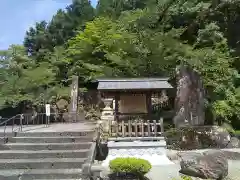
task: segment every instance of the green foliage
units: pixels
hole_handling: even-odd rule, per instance
[[[193,178],[189,176],[183,175],[181,176],[181,180],[193,180]],[[174,178],[173,180],[178,180]]]
[[[72,4],[67,7],[65,11],[60,9],[57,14],[53,16],[52,20],[48,23],[44,21],[40,22],[41,23],[36,23],[35,27],[31,27],[27,32],[24,41],[24,45],[28,53],[32,56],[34,56],[34,59],[38,61],[43,61],[45,54],[53,51],[55,46],[63,46],[66,42],[66,41],[75,36],[77,29],[83,29],[84,25],[87,21],[91,21],[94,17],[94,10],[91,5],[89,0],[73,0]]]
[[[240,56],[238,25],[240,5],[239,1],[181,0],[167,0],[163,1],[155,0],[99,0],[97,8],[93,8],[88,0],[75,0],[64,10],[59,10],[52,18],[50,22],[41,21],[37,23],[27,31],[24,41],[23,46],[15,45],[6,50],[0,52],[0,109],[18,105],[25,101],[29,104],[41,104],[46,101],[54,102],[58,99],[69,98],[69,81],[72,75],[79,75],[79,82],[85,82],[98,77],[142,77],[169,76],[174,79],[176,66],[183,64],[190,66],[202,76],[207,94],[206,103],[206,108],[210,110],[210,116],[206,119],[214,117],[215,121],[227,122],[237,128],[240,121],[240,81],[239,77],[240,67],[239,54]]]
[[[6,51],[2,51],[2,57],[6,66],[2,70],[2,77],[1,79],[3,82],[0,87],[1,91],[0,95],[1,103],[0,109],[8,106],[16,106],[22,102],[29,102],[26,104],[32,104],[39,105],[47,102],[51,102],[53,97],[66,96],[66,93],[63,93],[65,87],[61,87],[59,82],[57,86],[55,82],[56,72],[51,64],[47,62],[37,63],[32,62],[30,58],[26,56],[24,47],[20,46],[13,46]]]
[[[138,9],[142,9],[146,7],[147,5],[151,5],[156,3],[156,0],[147,0],[149,1],[143,0],[105,0],[99,0],[98,3],[96,10],[97,11],[97,15],[102,16],[109,16],[113,18],[116,18],[120,16],[123,11],[126,11]]]
[[[116,23],[107,18],[98,18],[93,21],[86,24],[86,27],[84,31],[79,33],[77,36],[69,41],[67,52],[70,62],[73,66],[70,73],[79,75],[78,76],[82,79],[86,81],[100,76],[118,76],[121,74],[126,73],[126,75],[132,73],[131,65],[127,58],[128,58],[125,49],[131,46],[131,41],[135,37],[129,33],[124,32],[124,30],[119,29]]]
[[[135,158],[117,158],[111,161],[110,160],[109,166],[110,170],[114,173],[122,172],[133,173],[142,176],[149,172],[150,171],[152,167],[150,163],[147,160]]]

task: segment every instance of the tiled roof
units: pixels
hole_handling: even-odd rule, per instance
[[[149,89],[168,89],[173,88],[168,82],[168,78],[130,78],[128,79],[98,79],[98,90],[123,90]]]

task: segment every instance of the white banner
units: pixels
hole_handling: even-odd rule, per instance
[[[50,104],[46,104],[45,106],[46,112],[46,116],[50,116]]]

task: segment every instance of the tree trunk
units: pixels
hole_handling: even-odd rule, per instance
[[[205,93],[203,85],[203,83],[199,74],[189,67],[185,66],[180,66],[180,67],[176,69],[177,83],[177,92],[175,102],[175,108],[176,114],[174,118],[174,123],[177,128],[179,127],[188,126],[193,126],[204,125],[204,120],[205,116],[204,109],[204,103]]]

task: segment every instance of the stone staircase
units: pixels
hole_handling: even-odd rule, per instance
[[[13,137],[9,137],[7,143],[0,145],[0,178],[15,180],[19,179],[24,180],[35,180],[40,179],[44,180],[57,179],[73,180],[81,179],[82,175],[82,166],[86,161],[89,157],[90,151],[92,148],[93,140],[96,133],[92,130],[93,131],[84,132],[88,134],[84,136],[83,132],[26,132],[15,133]]]

